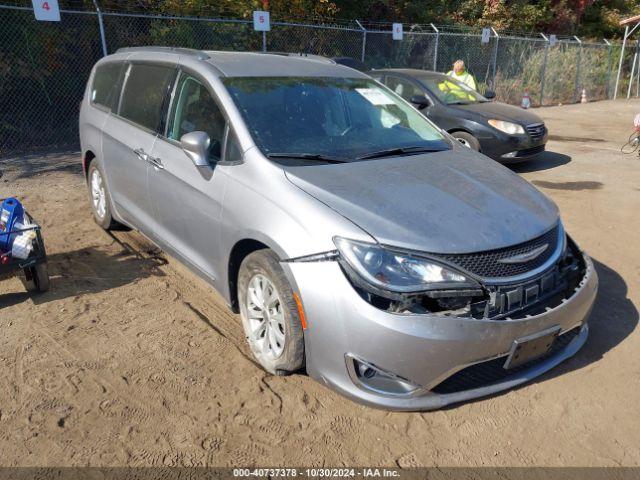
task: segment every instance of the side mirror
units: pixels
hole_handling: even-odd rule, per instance
[[[431,102],[426,96],[422,95],[415,95],[411,97],[410,102],[417,106],[418,109],[423,109],[427,107],[431,106]]]
[[[197,166],[209,166],[208,155],[211,142],[209,135],[202,131],[193,131],[182,136],[180,140],[181,147],[185,153],[193,162]]]
[[[496,93],[495,92],[491,90],[487,90],[484,94],[483,96],[487,99],[491,100],[495,98],[496,97]]]

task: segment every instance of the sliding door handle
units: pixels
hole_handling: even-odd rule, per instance
[[[133,151],[138,157],[140,159],[144,161],[148,161],[148,156],[142,148],[137,148],[139,149],[134,149]]]

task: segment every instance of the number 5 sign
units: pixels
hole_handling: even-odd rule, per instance
[[[269,12],[265,11],[253,11],[254,30],[259,31],[270,31],[270,21]]]
[[[60,12],[58,2],[57,0],[32,0],[32,3],[36,20],[43,21],[60,21]]]

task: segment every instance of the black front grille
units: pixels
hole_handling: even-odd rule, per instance
[[[548,352],[543,356],[521,365],[508,370],[503,367],[507,356],[505,356],[469,366],[457,372],[432,389],[433,392],[443,394],[449,394],[482,387],[507,379],[508,377],[526,370],[559,353],[569,345],[569,344],[580,332],[581,327],[577,327],[557,337],[555,341]]]
[[[516,158],[523,157],[527,157],[541,153],[545,151],[545,145],[539,145],[537,146],[521,150],[517,152],[515,156]]]
[[[539,140],[543,138],[547,131],[544,123],[539,123],[537,124],[532,124],[525,127],[530,137],[534,140]]]
[[[481,277],[488,278],[496,277],[500,278],[521,275],[541,266],[551,257],[556,249],[559,238],[559,225],[546,233],[532,240],[513,246],[495,250],[469,254],[444,254],[436,256],[456,265],[465,270]],[[547,248],[534,259],[521,263],[499,263],[498,260],[505,259],[515,256],[529,253],[546,244]]]

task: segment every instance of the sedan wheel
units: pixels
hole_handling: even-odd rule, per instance
[[[476,151],[480,151],[480,144],[478,140],[472,135],[466,132],[460,131],[456,131],[451,134],[459,143],[472,150]]]

